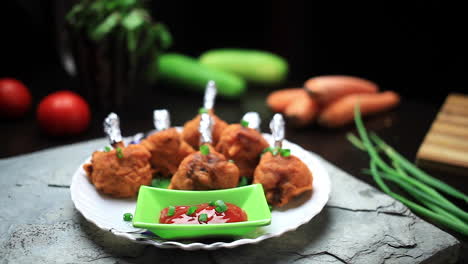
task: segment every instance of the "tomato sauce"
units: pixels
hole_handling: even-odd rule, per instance
[[[244,210],[234,204],[226,203],[227,209],[225,212],[218,212],[215,210],[216,206],[211,206],[207,203],[203,203],[205,204],[193,205],[198,208],[193,214],[189,215],[186,214],[191,206],[175,206],[175,211],[173,216],[167,216],[169,208],[165,208],[161,211],[160,216],[159,223],[166,224],[216,224],[223,223],[240,222],[247,221],[247,215]],[[202,214],[207,214],[207,221],[200,221],[198,217]]]

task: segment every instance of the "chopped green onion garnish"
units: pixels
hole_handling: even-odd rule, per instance
[[[241,177],[240,182],[239,180],[238,187],[240,187],[245,186],[249,184],[247,177]]]
[[[120,147],[116,148],[117,153],[116,151],[116,153],[117,157],[121,159],[122,157],[123,159],[123,153],[121,148]]]
[[[197,207],[196,206],[192,206],[187,210],[186,215],[190,216],[191,215],[197,210]]]
[[[202,145],[201,144],[200,149],[201,154],[206,155],[210,154],[210,150],[208,146],[209,145]]]
[[[201,222],[207,222],[208,218],[208,215],[205,213],[201,214],[200,214],[198,219],[200,223]]]
[[[273,150],[273,151],[270,152],[275,156],[279,153],[280,149],[279,147],[275,147]]]
[[[123,216],[123,220],[126,221],[131,221],[133,219],[133,215],[130,213],[125,213]]]
[[[202,108],[199,109],[199,114],[208,113],[207,109],[206,109],[202,107]]]
[[[168,209],[167,216],[173,216],[175,213],[175,207],[173,206],[169,206]]]
[[[280,151],[280,155],[284,157],[289,157],[291,155],[290,150],[291,149],[281,149]]]
[[[214,204],[216,205],[216,209],[215,207],[216,212],[221,213],[227,211],[227,205],[223,202],[225,201],[220,200],[216,200]]]
[[[262,151],[262,155],[263,154],[267,152],[272,152],[274,148],[272,147],[268,147],[266,148]]]
[[[215,206],[215,201],[212,201],[208,204],[211,206]]]
[[[108,146],[107,145],[104,149],[105,152],[110,152],[111,150],[112,149]]]
[[[235,161],[231,159],[227,161],[230,163],[235,163]]]
[[[242,121],[240,123],[242,127],[246,127],[246,129],[249,125],[249,122],[244,120],[240,120]]]
[[[151,183],[151,186],[154,187],[164,189],[168,189],[169,184],[171,179],[169,178],[154,178]]]

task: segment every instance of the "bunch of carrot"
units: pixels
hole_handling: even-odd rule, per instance
[[[385,111],[399,104],[400,98],[395,92],[391,91],[379,92],[379,88],[375,83],[361,78],[349,76],[330,75],[328,76],[320,76],[312,78],[306,81],[303,88],[296,88],[279,90],[271,93],[267,99],[267,104],[273,111],[283,113],[294,124],[298,126],[304,126],[317,120],[318,124],[327,127],[337,127],[345,125],[353,121],[353,114],[354,108],[359,102],[362,115],[369,115]]]

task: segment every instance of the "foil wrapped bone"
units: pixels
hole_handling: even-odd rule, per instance
[[[202,113],[201,115],[199,128],[200,136],[200,145],[206,144],[210,144],[213,142],[212,139],[212,130],[214,122],[213,118],[208,114],[206,113]]]
[[[282,146],[282,141],[284,140],[285,134],[285,122],[283,117],[281,114],[277,113],[278,114],[275,114],[270,122],[270,127],[271,133],[273,137],[274,143],[274,147],[278,147],[281,148]]]
[[[160,109],[158,110],[154,110],[153,113],[153,122],[155,127],[157,131],[162,131],[167,129],[170,128],[170,115],[167,109]]]
[[[247,122],[248,122],[248,127],[254,129],[258,131],[260,131],[261,119],[258,113],[256,112],[247,112],[241,119]]]
[[[110,143],[113,147],[115,147],[122,144],[122,139],[120,127],[120,121],[118,115],[112,112],[105,118],[103,125],[104,127],[104,131],[107,136]]]

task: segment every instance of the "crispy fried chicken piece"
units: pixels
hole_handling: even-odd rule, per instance
[[[200,115],[197,115],[195,118],[185,123],[182,134],[185,141],[194,148],[197,149],[200,144],[200,134],[198,130],[200,122]],[[213,144],[215,147],[223,131],[228,125],[227,123],[215,115],[213,111],[209,111],[210,116],[214,119],[214,123],[212,132]]]
[[[269,146],[267,142],[257,130],[250,128],[244,127],[239,124],[231,124],[223,132],[215,150],[224,155],[228,160],[230,159],[234,161],[240,171],[240,176],[252,178],[255,169],[259,162],[262,151]]]
[[[154,133],[140,143],[151,153],[150,163],[155,173],[157,172],[164,176],[168,177],[174,174],[183,159],[188,155],[196,151],[183,140],[181,134],[174,128],[170,128],[165,130]]]
[[[209,190],[233,188],[238,185],[239,177],[239,170],[235,164],[227,161],[223,155],[217,152],[210,146],[210,152],[208,155],[204,155],[199,151],[189,155],[181,163],[177,171],[172,178],[169,189],[192,190]]]
[[[93,152],[91,163],[84,164],[83,167],[88,176],[89,180],[93,183],[99,192],[120,198],[131,197],[136,195],[141,185],[150,185],[152,178],[152,171],[149,161],[151,154],[142,145],[130,145],[126,147],[121,147],[122,153],[121,159],[118,157],[116,148],[108,152],[98,151]]]
[[[286,204],[293,198],[307,191],[312,190],[312,174],[306,165],[298,158],[292,155],[284,157],[279,154],[273,156],[271,152],[267,152],[262,157],[259,164],[255,170],[254,175],[253,183],[262,183],[268,203],[281,207]]]

